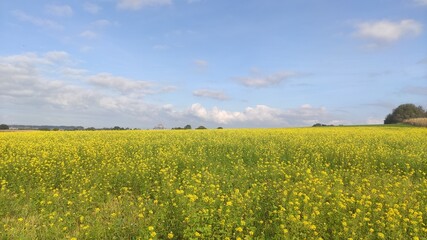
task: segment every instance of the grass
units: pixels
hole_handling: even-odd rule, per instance
[[[425,139],[427,128],[388,127],[347,127],[280,129],[188,131],[118,131],[70,132],[4,132],[0,134],[0,239],[258,239],[427,239],[427,155]]]

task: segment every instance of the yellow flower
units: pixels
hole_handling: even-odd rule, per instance
[[[379,238],[384,239],[385,237],[385,235],[383,233],[379,232],[378,235]]]
[[[179,195],[184,193],[184,191],[179,189],[176,189],[176,193]]]
[[[149,231],[153,231],[154,229],[154,227],[153,226],[149,226],[148,229]]]
[[[171,239],[175,236],[174,235],[171,231],[170,233],[168,233],[167,237],[169,238],[167,239]]]
[[[156,232],[151,232],[150,235],[151,237],[155,237],[156,236]]]
[[[237,227],[235,230],[238,232],[242,232],[243,230],[243,228],[241,227]]]

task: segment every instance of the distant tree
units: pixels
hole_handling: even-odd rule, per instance
[[[111,129],[113,130],[123,130],[125,129],[118,126],[116,126]]]
[[[88,131],[92,131],[97,130],[93,127],[89,127],[85,129]]]
[[[192,129],[191,125],[187,125],[183,128],[187,130]]]
[[[9,129],[9,126],[5,124],[0,124],[0,130],[5,130]]]
[[[216,129],[223,129],[223,127],[219,127]]]
[[[203,126],[198,126],[200,127],[195,128],[199,130],[207,129],[207,128]]]
[[[413,104],[403,104],[392,110],[394,111],[393,112],[387,115],[384,121],[384,124],[390,124],[403,122],[403,120],[412,118],[416,118],[427,117],[427,113],[426,112],[423,108],[422,106],[418,106],[418,107]]]

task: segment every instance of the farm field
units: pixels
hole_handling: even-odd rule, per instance
[[[162,131],[0,132],[0,239],[240,239],[427,239],[427,128],[392,127],[338,127],[281,129]]]

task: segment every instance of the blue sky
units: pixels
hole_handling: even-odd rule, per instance
[[[23,124],[81,125],[87,127],[110,127],[118,125],[124,127],[151,128],[161,123],[168,128],[185,125],[215,127],[276,127],[309,126],[317,122],[329,124],[365,124],[382,123],[385,116],[401,103],[413,103],[427,108],[427,0],[363,0],[359,1],[265,0],[232,1],[214,0],[166,0],[28,1],[0,1],[0,101],[0,123]]]

